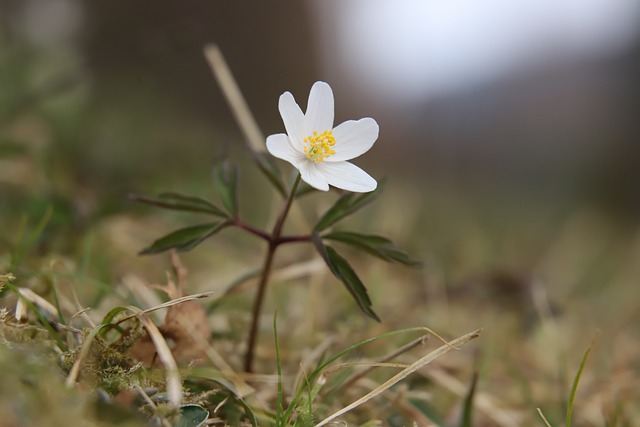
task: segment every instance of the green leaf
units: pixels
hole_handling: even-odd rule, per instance
[[[463,409],[463,413],[460,422],[460,427],[472,427],[472,422],[474,406],[474,400],[478,378],[478,374],[475,373],[464,401]]]
[[[315,247],[318,253],[323,259],[329,268],[331,269],[331,265],[325,245],[320,234],[314,231],[311,235],[311,240]]]
[[[156,254],[174,248],[180,251],[187,251],[192,249],[201,243],[205,240],[225,227],[231,224],[229,221],[220,221],[216,222],[192,226],[180,229],[173,232],[153,242],[153,244],[140,252],[140,255]]]
[[[344,193],[336,202],[320,219],[314,228],[315,231],[321,231],[334,224],[357,211],[374,200],[379,195],[383,188],[385,182],[380,182],[377,189],[371,192],[358,194],[354,193]]]
[[[214,181],[222,202],[228,212],[234,217],[237,215],[238,208],[237,199],[237,182],[238,170],[237,166],[230,164],[228,160],[222,159],[216,166],[214,176],[215,177]]]
[[[228,219],[228,215],[222,210],[203,198],[192,196],[188,196],[173,192],[166,192],[161,194],[156,198],[133,194],[128,195],[130,199],[138,202],[172,210],[185,211],[210,214],[216,216]]]
[[[283,397],[282,374],[282,370],[281,359],[280,355],[278,334],[277,327],[277,309],[274,314],[273,327],[276,358],[277,374],[277,396],[276,419],[275,427],[280,427],[285,425],[282,420],[284,411],[283,406]]]
[[[333,274],[342,281],[358,305],[364,313],[380,323],[380,319],[371,307],[372,303],[368,295],[366,288],[348,262],[335,251],[332,247],[324,245],[317,233],[313,234],[312,239],[318,251],[325,261]]]
[[[193,404],[189,404],[180,406],[180,414],[178,419],[173,422],[173,427],[199,427],[205,425],[206,421],[209,416],[209,411],[199,405]]]
[[[189,379],[203,379],[211,381],[217,384],[218,386],[232,394],[234,399],[243,407],[246,416],[253,427],[257,427],[258,424],[256,416],[252,409],[243,399],[241,394],[225,375],[214,369],[206,367],[196,367],[189,369],[187,377]]]
[[[411,259],[408,254],[396,247],[391,240],[383,236],[357,233],[353,232],[345,232],[335,231],[323,236],[323,238],[343,243],[354,247],[389,262],[395,262],[410,266],[419,266],[422,264],[419,261]]]
[[[590,353],[594,346],[597,336],[592,339],[592,340],[584,353],[578,370],[574,378],[570,392],[569,397],[568,403],[565,423],[565,427],[571,427],[572,423],[572,415],[575,397],[580,379],[588,358]]]
[[[438,427],[446,427],[447,424],[443,421],[442,417],[430,406],[430,404],[423,400],[415,398],[409,398],[408,401],[411,405],[428,418]]]

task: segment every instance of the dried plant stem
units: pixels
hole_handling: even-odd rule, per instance
[[[246,372],[253,372],[253,362],[259,326],[259,320],[261,313],[267,286],[273,263],[274,256],[278,246],[283,243],[280,238],[285,221],[290,209],[301,179],[299,173],[292,187],[283,210],[278,218],[268,241],[268,248],[264,263],[252,312],[252,320],[251,327],[248,339],[244,368]]]
[[[546,418],[542,412],[540,408],[537,408],[537,411],[545,424],[548,427],[552,427],[551,425]]]
[[[429,337],[429,333],[422,336],[403,346],[375,362],[370,364],[367,368],[356,374],[346,381],[342,388],[346,389],[350,387],[360,379],[364,377],[377,367],[383,366],[391,360],[420,345],[424,345]],[[406,369],[406,366],[402,367]]]
[[[182,383],[177,364],[167,343],[157,326],[147,317],[140,312],[139,318],[143,325],[146,329],[156,349],[156,352],[166,371],[166,383],[168,401],[176,407],[180,406],[182,402]]]
[[[378,387],[361,398],[331,415],[314,426],[319,427],[326,425],[345,413],[377,396],[408,376],[415,372],[452,349],[456,348],[479,336],[481,330],[471,332],[443,345],[437,349],[431,352],[419,359],[409,366],[382,384]]]
[[[239,87],[231,71],[218,46],[214,44],[207,44],[204,49],[205,56],[234,116],[252,151],[264,151],[264,143],[265,139],[241,92]]]

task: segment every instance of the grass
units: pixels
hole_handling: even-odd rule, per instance
[[[208,245],[206,249],[183,257],[191,272],[188,293],[207,297],[193,302],[205,306],[215,301],[208,316],[213,328],[199,355],[203,363],[191,374],[188,367],[181,368],[181,399],[208,409],[211,419],[245,422],[253,415],[258,425],[314,425],[335,415],[353,424],[381,419],[382,425],[403,425],[416,420],[446,426],[459,414],[460,425],[535,425],[540,419],[535,410],[540,407],[551,426],[562,425],[563,414],[576,425],[633,425],[638,416],[633,404],[638,395],[635,365],[636,301],[626,298],[636,266],[621,254],[635,246],[632,238],[601,262],[620,261],[606,289],[591,288],[587,282],[572,285],[588,289],[580,294],[572,287],[553,288],[550,284],[572,276],[570,271],[559,269],[544,282],[536,280],[523,290],[507,290],[497,277],[473,277],[472,284],[459,279],[443,283],[434,270],[419,272],[391,267],[368,267],[364,256],[354,264],[370,285],[371,297],[383,320],[381,325],[366,320],[326,271],[296,254],[283,252],[274,271],[274,291],[266,306],[267,314],[278,308],[280,350],[269,344],[274,331],[263,327],[257,353],[261,375],[242,375],[241,344],[246,336],[248,293],[255,278],[227,292],[224,282],[230,271],[243,275],[235,263],[207,265],[210,254],[220,259],[228,242]],[[135,325],[116,331],[112,325],[140,322],[140,315],[124,315],[125,306],[148,317],[189,299],[174,299],[168,305],[144,285],[154,283],[154,263],[171,267],[163,256],[150,265],[145,259],[128,264],[138,278],[113,283],[106,292],[90,275],[93,258],[84,272],[77,267],[52,269],[51,254],[38,254],[30,247],[23,258],[27,262],[12,268],[16,277],[3,274],[3,305],[12,311],[16,306],[18,289],[36,286],[46,278],[50,285],[34,293],[53,303],[47,310],[37,299],[23,295],[27,318],[21,324],[6,314],[2,326],[3,352],[28,351],[60,372],[59,379],[46,378],[66,393],[64,375],[68,385],[110,390],[109,405],[121,406],[132,418],[146,403],[115,404],[121,394],[140,393],[122,375],[131,377],[135,364],[121,351],[127,332],[139,340],[144,336]],[[420,344],[387,360],[385,356],[417,338],[402,341],[393,336],[365,345],[365,338],[412,325],[427,325],[450,339],[464,331],[483,325],[485,332],[471,347],[448,353],[433,364],[405,371],[431,353]],[[168,391],[166,376],[154,372],[171,372],[171,364],[161,357],[156,368],[134,373],[138,387]],[[597,345],[590,347],[592,363],[579,362],[579,348],[597,328],[606,331]],[[550,244],[554,248],[583,235],[583,227],[570,227]],[[158,410],[144,409],[148,415],[174,421],[175,413]],[[11,359],[2,369],[22,370],[19,359]],[[115,245],[132,243],[102,241],[103,256]],[[591,271],[589,254],[574,255]],[[55,353],[64,354],[66,363],[56,369]],[[101,416],[89,411],[81,416],[99,423]],[[93,341],[109,328],[110,333],[98,347]],[[616,303],[614,310],[598,301],[605,296]],[[608,239],[597,236],[591,244],[609,246]],[[88,312],[79,314],[88,304],[82,301],[97,301]],[[565,375],[578,371],[572,386]],[[126,258],[135,256],[135,241],[129,254],[119,251]],[[210,368],[208,380],[196,370]],[[575,268],[576,259],[567,259],[567,269]],[[34,395],[32,405],[45,405]],[[269,375],[279,367],[282,376]]]
[[[178,256],[137,257],[138,252],[164,231],[188,225],[182,216],[145,210],[116,198],[104,202],[119,209],[101,212],[81,226],[78,215],[62,208],[79,202],[76,196],[49,197],[37,184],[6,183],[0,211],[4,227],[0,242],[0,417],[10,425],[149,425],[203,425],[240,425],[319,426],[342,422],[349,425],[522,426],[527,425],[627,427],[640,424],[640,396],[637,289],[640,230],[637,223],[626,223],[588,204],[485,193],[479,198],[433,183],[417,186],[393,175],[381,200],[344,223],[356,229],[381,232],[408,246],[425,265],[419,270],[372,262],[372,257],[339,246],[363,280],[382,324],[365,317],[325,265],[316,261],[312,247],[283,248],[274,261],[270,292],[266,298],[258,334],[255,373],[242,370],[253,293],[259,281],[261,249],[255,242],[226,231],[197,249]],[[252,221],[265,224],[274,216],[272,207],[282,201],[278,191],[266,196],[251,188],[260,180],[250,174],[241,194],[265,203]],[[335,196],[315,201],[305,199],[291,211],[292,229],[318,219]],[[246,105],[237,102],[238,90],[225,92],[240,110],[234,111],[254,149],[259,136]],[[36,175],[42,172],[43,153],[3,159],[6,165],[19,163]],[[204,194],[195,177],[177,177],[179,184]],[[209,58],[220,65],[220,53],[208,48]],[[598,330],[602,331],[598,341],[585,347]],[[3,135],[10,133],[13,125],[4,121]],[[229,85],[230,74],[216,74]],[[72,171],[75,163],[70,159],[64,166]]]

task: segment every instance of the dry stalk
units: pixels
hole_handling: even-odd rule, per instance
[[[249,144],[252,151],[262,152],[265,148],[265,139],[241,92],[239,87],[227,63],[218,46],[214,44],[207,44],[204,49],[204,54],[231,110],[241,130]]]
[[[428,364],[434,360],[450,351],[451,349],[455,349],[480,335],[481,329],[478,329],[443,345],[419,359],[408,367],[397,374],[366,395],[331,415],[314,426],[319,427],[327,424],[347,412],[374,398],[415,372]]]

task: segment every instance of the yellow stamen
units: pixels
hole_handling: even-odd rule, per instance
[[[319,134],[315,130],[312,136],[309,136],[303,140],[305,144],[304,149],[305,154],[308,159],[314,162],[321,162],[336,152],[332,148],[336,143],[336,141],[332,130],[326,130]]]

